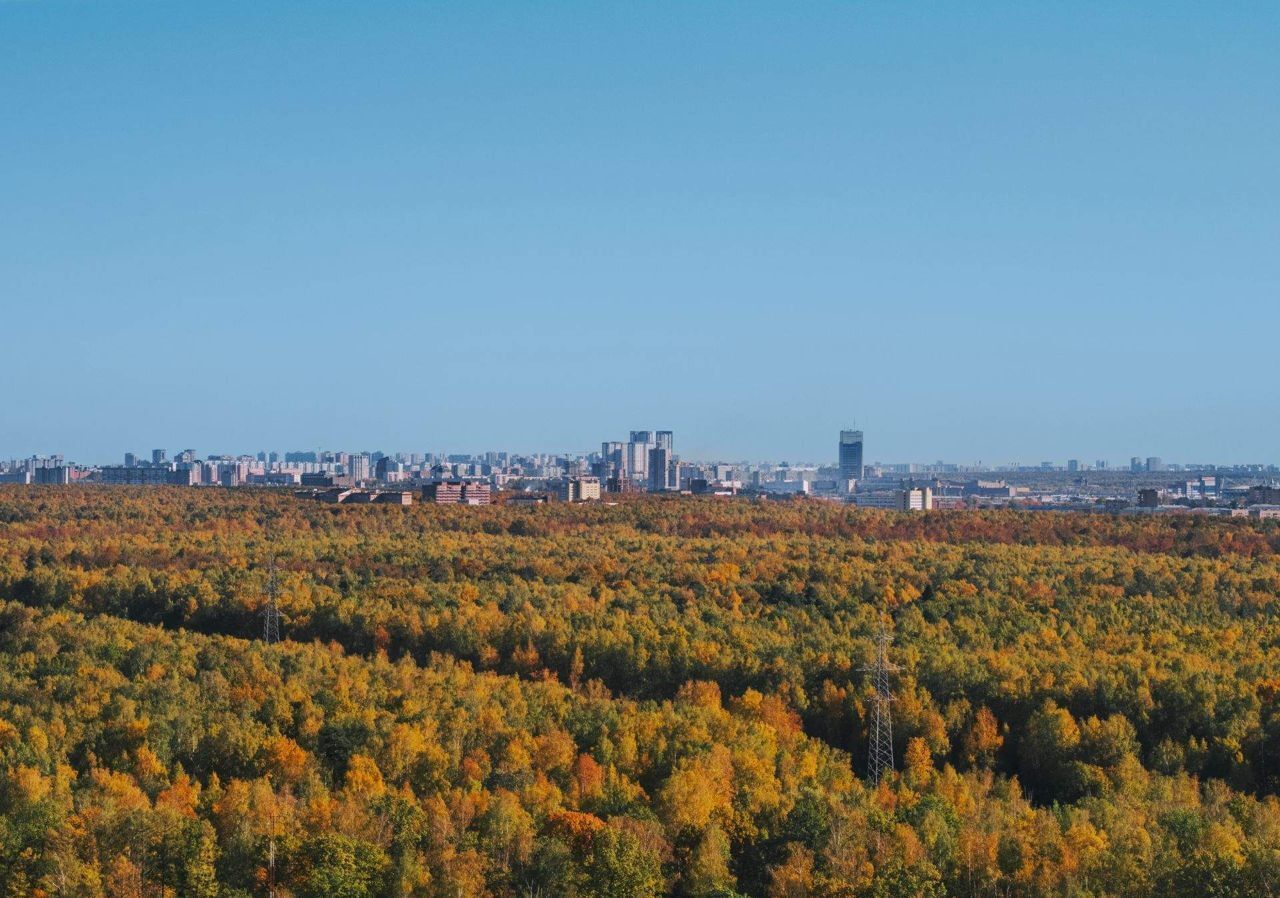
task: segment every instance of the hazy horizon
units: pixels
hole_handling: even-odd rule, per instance
[[[0,124],[0,292],[8,326],[0,452],[101,462],[160,446],[201,452],[320,447],[392,451],[589,450],[634,428],[671,428],[686,458],[834,460],[837,430],[855,420],[867,435],[867,461],[1040,462],[1157,455],[1175,463],[1280,461],[1276,342],[1280,327],[1280,93],[1280,8],[1267,4],[984,4],[979,8],[869,4],[641,6],[206,5],[0,3],[0,83],[12,99]]]

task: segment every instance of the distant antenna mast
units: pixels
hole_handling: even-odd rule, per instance
[[[893,697],[890,687],[890,675],[901,668],[888,661],[888,648],[893,639],[882,622],[875,640],[877,648],[875,665],[861,668],[864,672],[871,673],[874,681],[875,694],[868,752],[867,775],[871,783],[878,786],[884,776],[895,771],[893,747],[891,708]]]
[[[267,602],[261,613],[264,620],[263,639],[268,644],[281,642],[280,627],[281,615],[278,605],[278,590],[274,556],[269,563],[269,573],[267,589]]]

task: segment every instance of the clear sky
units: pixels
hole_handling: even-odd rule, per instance
[[[833,460],[838,429],[854,418],[867,432],[867,460],[1055,461],[1157,454],[1174,461],[1280,461],[1280,5],[1273,2],[770,3],[0,2],[0,455],[59,452],[96,462],[159,446],[209,452],[318,447],[391,450],[590,449],[633,428],[675,429],[678,452],[695,457]]]

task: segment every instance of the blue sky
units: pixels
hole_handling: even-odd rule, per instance
[[[1280,7],[1273,3],[474,3],[0,2],[0,312],[4,323],[0,455],[61,451],[87,461],[160,446],[209,452],[322,446],[393,450],[588,449],[635,428],[674,428],[679,452],[696,457],[833,459],[836,430],[853,418],[867,431],[868,459],[1009,462],[1161,455],[1170,460],[1280,461]]]

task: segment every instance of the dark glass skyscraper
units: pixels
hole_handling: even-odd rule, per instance
[[[842,430],[840,433],[838,458],[841,480],[862,480],[864,471],[863,456],[863,432],[859,430]]]

